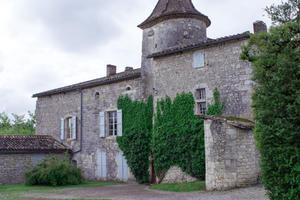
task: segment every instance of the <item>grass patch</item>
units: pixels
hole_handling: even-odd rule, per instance
[[[103,182],[86,182],[78,185],[58,186],[27,186],[23,184],[10,185],[0,186],[0,200],[29,200],[29,198],[27,198],[21,197],[25,194],[27,194],[33,192],[37,193],[41,193],[53,190],[58,190],[70,188],[77,188],[92,187],[103,186],[120,184],[121,183]],[[86,200],[84,199],[73,199],[76,200]],[[50,199],[44,199],[47,200],[52,200]]]
[[[149,188],[153,190],[159,190],[175,192],[190,192],[194,191],[205,190],[205,182],[203,181],[198,181],[200,182],[181,183],[175,183],[159,184],[150,186]]]

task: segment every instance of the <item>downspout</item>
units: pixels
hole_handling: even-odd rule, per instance
[[[82,150],[83,139],[82,136],[83,135],[82,132],[83,116],[83,94],[81,89],[79,89],[80,95],[80,146],[79,150],[78,150],[72,153],[75,154],[81,152]]]

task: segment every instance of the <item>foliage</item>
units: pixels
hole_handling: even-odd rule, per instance
[[[177,165],[185,172],[199,179],[204,179],[205,173],[205,161],[204,138],[204,133],[203,120],[196,118],[194,114],[194,96],[190,93],[184,93],[177,95],[173,102],[172,102],[169,96],[165,99],[159,100],[157,103],[157,113],[156,111],[152,142],[152,150],[155,169],[158,176],[162,176],[171,166]]]
[[[205,190],[205,182],[203,181],[199,182],[195,182],[177,183],[159,184],[150,186],[149,188],[153,190],[158,190],[174,192],[190,192],[194,191]]]
[[[12,114],[12,119],[10,119],[8,115],[4,112],[0,113],[0,134],[7,134],[5,135],[18,134],[31,135],[35,134],[35,127],[36,121],[35,114],[34,114],[29,111],[28,110],[28,115],[27,120],[25,116],[26,115],[22,115]]]
[[[283,3],[279,5],[274,5],[274,4],[271,6],[266,8],[266,11],[272,20],[273,22],[273,24],[284,24],[288,22],[300,22],[300,0],[288,0],[288,1]]]
[[[82,183],[83,182],[83,178],[81,172],[81,170],[73,165],[67,160],[61,160],[55,157],[50,157],[52,158],[45,159],[39,164],[35,166],[27,172],[25,173],[26,181],[26,185],[48,185],[52,186],[69,185],[77,185]]]
[[[153,110],[153,99],[150,95],[147,102],[137,101],[133,101],[127,96],[123,97],[121,96],[118,100],[118,109],[122,109],[123,113],[123,135],[116,138],[120,148],[123,152],[131,171],[139,183],[149,183],[149,171],[150,144],[152,128]]]
[[[296,22],[290,22],[276,27],[271,28],[269,33],[261,33],[256,35],[252,35],[248,45],[244,47],[241,56],[242,58],[251,62],[254,68],[253,77],[256,84],[253,96],[253,104],[255,124],[255,136],[261,155],[261,166],[263,183],[268,195],[271,200],[292,200],[299,199],[300,195],[300,102],[300,25]]]
[[[221,103],[220,98],[220,93],[217,88],[215,88],[214,92],[213,96],[214,94],[214,104],[209,105],[206,113],[208,115],[221,115],[225,107],[225,101]]]

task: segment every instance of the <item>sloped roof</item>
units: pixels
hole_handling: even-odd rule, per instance
[[[201,20],[205,22],[208,28],[209,25],[210,27],[211,22],[208,17],[196,10],[191,0],[159,0],[155,8],[152,13],[144,22],[137,26],[142,29],[148,28],[160,22],[168,19],[177,18],[196,18]]]
[[[169,55],[183,52],[199,48],[203,48],[215,45],[222,43],[238,40],[246,39],[250,38],[250,32],[246,31],[248,32],[246,32],[239,34],[228,36],[216,39],[209,39],[203,42],[193,44],[186,46],[179,47],[173,48],[168,49],[163,51],[154,53],[147,56],[147,58],[155,58]]]
[[[73,91],[80,89],[83,89],[97,86],[109,84],[118,82],[130,79],[139,78],[141,75],[141,69],[139,68],[137,69],[131,70],[115,74],[116,75],[108,76],[104,77],[88,81],[59,88],[43,92],[39,93],[33,95],[33,97],[40,97],[47,96],[55,94]]]
[[[65,152],[69,150],[68,148],[56,140],[51,136],[47,135],[0,135],[0,154],[3,153],[24,153],[37,152],[52,153],[50,152],[56,153]]]

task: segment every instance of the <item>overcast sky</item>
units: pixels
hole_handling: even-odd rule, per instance
[[[118,71],[122,71],[127,66],[140,67],[141,53],[142,31],[136,26],[150,15],[158,0],[34,0],[0,0],[0,112],[24,114],[29,110],[34,112],[36,99],[31,98],[32,94],[59,87],[104,76],[106,72],[106,64],[114,64],[118,66]],[[212,24],[208,29],[208,37],[215,38],[247,31],[252,31],[252,23],[257,20],[262,20],[270,24],[267,16],[265,16],[264,8],[273,3],[279,3],[280,0],[193,0],[195,7],[210,18]]]

